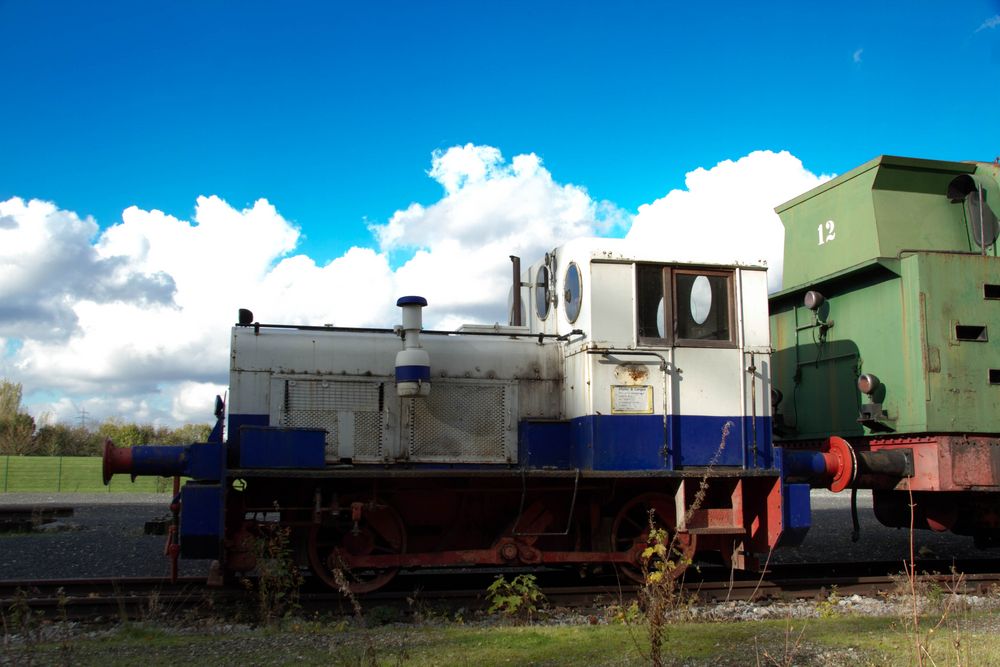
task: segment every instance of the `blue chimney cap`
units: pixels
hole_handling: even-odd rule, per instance
[[[427,301],[424,297],[418,296],[403,296],[398,299],[396,305],[400,307],[408,305],[412,305],[427,306]]]

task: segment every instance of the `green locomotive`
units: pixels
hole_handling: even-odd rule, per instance
[[[917,527],[972,535],[984,547],[1000,537],[1000,262],[997,239],[1000,228],[1000,165],[996,163],[952,162],[881,156],[776,208],[785,228],[784,289],[770,297],[774,431],[781,440],[787,471],[835,489],[872,488],[876,516],[887,526],[910,526],[911,491]]]

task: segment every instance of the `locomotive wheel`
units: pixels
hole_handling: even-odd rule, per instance
[[[650,520],[650,512],[653,511],[654,525],[667,530],[669,557],[674,564],[669,570],[670,577],[677,578],[684,572],[693,557],[696,546],[696,536],[686,533],[676,533],[674,529],[676,525],[674,498],[667,494],[652,492],[637,496],[625,504],[615,517],[612,527],[611,540],[612,548],[618,552],[633,552],[633,563],[629,565],[621,565],[620,569],[629,578],[640,583],[645,581],[641,556],[643,550],[649,546]],[[654,566],[651,562],[646,570],[653,570]]]
[[[394,509],[386,505],[366,509],[356,528],[352,521],[341,521],[334,525],[315,525],[311,527],[308,538],[308,552],[311,569],[325,583],[333,589],[340,589],[334,574],[335,570],[341,570],[351,592],[357,594],[372,592],[386,585],[398,573],[398,568],[386,569],[349,569],[342,564],[347,556],[399,554],[406,552],[406,532],[401,517]]]

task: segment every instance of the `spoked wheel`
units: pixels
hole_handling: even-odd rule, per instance
[[[314,525],[310,530],[308,542],[309,560],[313,572],[332,588],[340,590],[334,571],[341,570],[351,592],[357,594],[372,592],[386,585],[398,573],[398,568],[384,569],[348,569],[345,563],[349,556],[387,555],[406,553],[406,531],[401,518],[392,507],[381,505],[366,509],[356,527],[352,520],[342,520],[330,525]]]
[[[641,584],[644,580],[641,553],[650,545],[650,512],[653,511],[653,522],[655,527],[665,529],[667,533],[668,558],[674,565],[667,570],[673,578],[679,577],[691,561],[695,552],[696,542],[695,536],[687,533],[675,533],[676,524],[674,498],[666,494],[651,492],[636,497],[626,503],[617,514],[612,525],[611,543],[614,550],[618,552],[629,552],[632,557],[630,564],[621,566],[622,573]],[[649,569],[654,568],[651,563]]]

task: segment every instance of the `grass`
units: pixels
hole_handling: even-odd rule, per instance
[[[387,665],[496,667],[514,665],[584,665],[588,667],[649,664],[644,654],[645,630],[642,626],[598,625],[530,626],[437,624],[428,626],[397,624],[362,630],[337,622],[302,621],[286,623],[282,629],[241,626],[174,629],[127,624],[98,636],[76,638],[70,646],[74,664],[106,667],[135,664],[138,659],[146,666],[175,664],[196,655],[205,664],[330,665]],[[912,665],[911,640],[897,617],[841,617],[758,621],[678,623],[667,625],[664,644],[665,664],[723,667],[731,665]],[[941,635],[930,648],[935,665],[1000,665],[1000,643],[995,616],[985,612],[964,612],[959,626],[939,630]],[[57,659],[63,645],[56,641],[32,647],[36,660]],[[374,662],[369,650],[375,646]]]
[[[3,492],[28,492],[119,493],[124,492],[153,493],[170,491],[172,480],[156,477],[139,477],[133,483],[128,475],[117,475],[113,477],[110,485],[104,486],[102,476],[102,458],[98,456],[88,457],[7,456],[0,456],[0,499]]]

